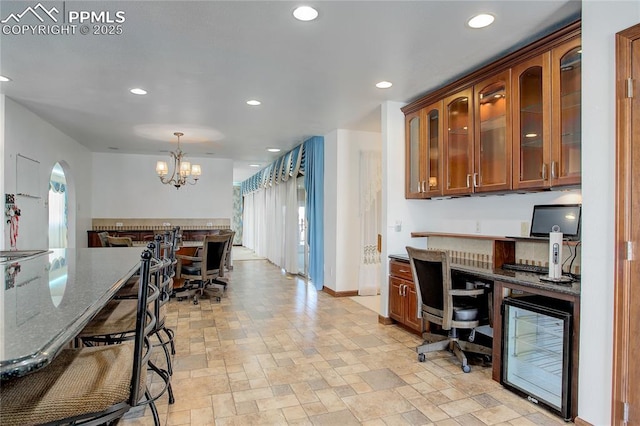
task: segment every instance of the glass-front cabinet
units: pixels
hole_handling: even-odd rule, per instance
[[[549,73],[550,53],[548,52],[522,63],[512,68],[513,108],[513,188],[534,188],[548,186],[549,175],[547,162],[550,155],[550,78]]]
[[[552,111],[553,115],[552,130],[552,159],[550,169],[551,185],[563,185],[580,184],[581,178],[581,39],[574,39],[552,50],[551,56],[552,64]]]
[[[473,176],[473,113],[472,102],[473,90],[469,88],[444,99],[444,151],[445,155],[444,168],[444,176],[446,180],[443,190],[443,195],[468,194],[473,192],[472,180]]]
[[[491,193],[522,192],[581,185],[581,53],[580,22],[575,22],[551,35],[459,79],[402,108],[406,118],[406,198],[429,198],[439,196],[456,196]]]
[[[442,168],[441,164],[442,140],[442,102],[436,102],[406,117],[407,150],[408,154],[406,168],[408,175],[406,181],[406,198],[427,198],[442,195]]]
[[[581,40],[577,38],[564,43],[548,52],[515,66],[512,70],[514,112],[513,116],[514,188],[544,188],[580,184],[581,180]]]
[[[475,109],[475,131],[474,172],[472,177],[473,191],[478,192],[505,190],[511,189],[511,175],[512,171],[511,148],[510,72],[508,70],[475,85],[474,91]]]

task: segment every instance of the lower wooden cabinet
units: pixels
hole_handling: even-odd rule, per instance
[[[411,270],[409,264],[394,260],[390,260],[389,294],[389,314],[390,318],[410,329],[418,333],[422,333],[422,320],[417,317],[417,294],[415,289],[415,285],[412,279]]]

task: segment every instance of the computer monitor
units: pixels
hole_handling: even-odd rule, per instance
[[[581,209],[581,204],[566,204],[562,205],[534,205],[530,231],[530,237],[548,237],[554,225],[558,225],[563,234],[563,238],[572,241],[580,241],[580,235]]]

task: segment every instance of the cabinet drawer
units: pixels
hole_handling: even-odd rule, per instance
[[[396,261],[390,261],[390,275],[402,278],[413,282],[413,278],[410,264]]]

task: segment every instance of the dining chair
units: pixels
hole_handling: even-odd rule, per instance
[[[449,253],[443,250],[429,250],[406,247],[409,257],[417,295],[417,316],[422,319],[423,325],[422,329],[425,330],[425,321],[439,326],[449,334],[445,336],[431,332],[423,333],[424,343],[417,347],[418,360],[423,363],[426,359],[425,353],[433,351],[448,349],[453,352],[460,362],[463,372],[468,373],[470,369],[464,350],[489,356],[492,348],[460,339],[459,329],[465,329],[472,330],[480,324],[478,317],[480,298],[486,291],[482,288],[465,289],[452,288]]]
[[[131,237],[123,237],[107,236],[107,240],[109,248],[110,247],[131,247],[133,246],[133,242]]]
[[[218,286],[222,288],[217,290],[212,296],[219,302],[221,299],[222,291],[226,286],[228,281],[224,277],[224,264],[230,240],[230,235],[223,235],[219,233],[205,236],[202,247],[197,251],[195,256],[191,256],[177,253],[176,278],[184,282],[181,292],[176,294],[179,300],[185,297],[184,292],[189,295],[193,295],[193,303],[197,305],[199,300],[198,295],[202,296],[208,287]]]
[[[118,345],[65,349],[46,367],[21,377],[3,381],[0,386],[0,424],[4,426],[19,426],[41,424],[75,424],[94,425],[110,423],[120,418],[133,407],[144,405],[150,406],[156,426],[160,423],[155,401],[147,388],[147,367],[152,351],[149,335],[153,329],[156,321],[152,304],[160,296],[160,290],[150,281],[151,273],[159,266],[155,261],[152,267],[152,253],[146,249],[141,256],[140,270],[141,281],[139,298],[136,302],[136,319],[132,341]]]

